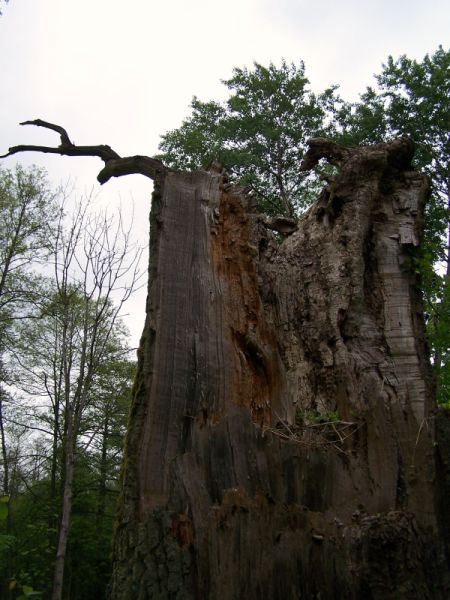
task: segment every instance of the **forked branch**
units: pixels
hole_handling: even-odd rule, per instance
[[[97,177],[100,184],[104,184],[112,177],[118,177],[130,174],[141,174],[155,180],[168,171],[161,161],[145,156],[120,157],[109,145],[79,146],[72,143],[66,130],[63,127],[38,119],[21,122],[20,125],[32,125],[52,130],[60,134],[61,144],[56,147],[52,147],[36,145],[20,145],[11,147],[7,153],[0,158],[5,158],[17,153],[31,151],[58,154],[64,156],[95,156],[101,158],[105,164],[104,168],[100,171]]]

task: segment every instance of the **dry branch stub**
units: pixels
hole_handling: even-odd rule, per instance
[[[149,297],[124,465],[122,503],[116,537],[112,598],[292,599],[297,598],[448,598],[449,584],[436,479],[433,384],[425,342],[421,303],[412,263],[421,238],[423,207],[429,190],[426,178],[411,169],[412,145],[407,139],[367,148],[343,148],[321,139],[313,140],[304,167],[324,157],[339,167],[339,173],[283,241],[275,237],[255,210],[252,198],[226,183],[220,170],[165,174],[155,190],[152,207]]]

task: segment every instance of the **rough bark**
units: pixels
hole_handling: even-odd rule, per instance
[[[428,191],[427,179],[411,170],[412,144],[406,140],[360,149],[342,148],[324,140],[313,140],[304,169],[323,157],[339,167],[339,174],[326,186],[316,204],[299,220],[298,229],[280,243],[255,211],[253,200],[238,188],[229,186],[218,172],[167,173],[156,182],[152,205],[149,293],[123,471],[123,491],[116,535],[112,599],[211,599],[377,598],[447,598],[450,591],[445,541],[444,489],[437,478],[448,471],[445,448],[436,437],[433,381],[425,341],[421,303],[414,266],[415,253],[421,237],[423,207]]]

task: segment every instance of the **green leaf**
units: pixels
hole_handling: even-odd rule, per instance
[[[22,588],[23,593],[27,596],[33,592],[34,591],[32,587],[30,586],[23,585]]]
[[[0,553],[2,552],[11,550],[14,546],[16,544],[17,540],[16,536],[4,534],[0,534]]]
[[[23,595],[18,598],[17,600],[21,598],[26,600],[32,598],[41,598],[42,596],[42,592],[36,590],[35,591],[33,587],[30,586],[24,585],[22,587]]]

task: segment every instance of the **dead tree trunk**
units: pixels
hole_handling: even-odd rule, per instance
[[[416,249],[420,241],[428,181],[410,168],[413,146],[407,139],[360,149],[343,148],[322,139],[312,140],[303,168],[308,169],[323,157],[339,168],[338,176],[329,181],[315,205],[299,220],[298,229],[282,241],[267,228],[292,231],[292,224],[261,218],[246,191],[229,185],[219,169],[176,174],[145,157],[121,158],[108,147],[74,147],[63,129],[37,120],[62,134],[59,149],[18,146],[9,153],[35,149],[73,155],[94,154],[106,161],[99,180],[138,171],[155,179],[151,218],[151,239],[148,301],[123,468],[121,505],[115,539],[113,578],[110,593],[112,600],[211,600],[378,599],[445,599],[450,593],[448,558],[450,523],[446,502],[450,493],[450,439],[448,424],[436,412],[433,381],[425,340],[421,301],[415,271]]]
[[[346,150],[323,140],[313,141],[305,168],[323,156],[340,168],[340,174],[328,184],[317,202],[300,220],[298,230],[280,243],[254,211],[253,201],[241,190],[228,186],[219,172],[168,173],[154,191],[151,220],[150,288],[123,473],[123,494],[115,546],[115,564],[111,596],[115,599],[169,599],[420,598],[448,598],[448,579],[437,486],[433,385],[424,335],[421,302],[414,271],[415,249],[420,241],[423,207],[428,188],[427,179],[411,170],[412,145],[404,140],[369,148]]]

